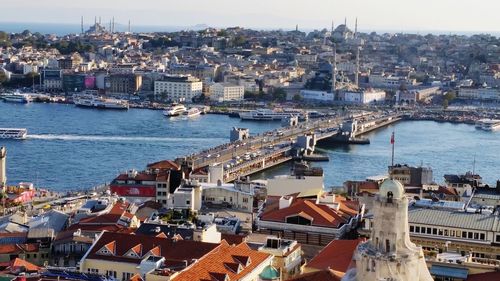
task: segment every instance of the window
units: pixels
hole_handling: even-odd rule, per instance
[[[431,234],[431,228],[427,227],[426,232],[427,234]]]
[[[410,232],[414,232],[414,226],[410,225]]]
[[[471,232],[467,232],[467,237],[470,239],[474,238],[473,237],[473,233]]]
[[[474,239],[477,240],[479,239],[479,233],[474,233]]]
[[[498,235],[496,235],[496,242],[500,242],[500,234]]]
[[[432,229],[432,234],[437,235],[437,229],[435,228]]]
[[[415,228],[417,233],[420,233],[420,227],[419,226],[415,226],[417,227]]]
[[[190,205],[190,200],[186,200],[186,205]]]
[[[485,240],[485,235],[486,234],[482,233],[480,235],[480,240]]]

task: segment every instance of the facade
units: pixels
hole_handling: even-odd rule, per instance
[[[489,101],[500,101],[500,90],[497,88],[485,88],[465,87],[461,87],[458,92],[457,97],[457,98],[462,99],[468,100]]]
[[[404,188],[402,184],[394,180],[386,180],[381,185],[379,194],[375,199],[373,211],[374,215],[373,226],[371,230],[371,239],[359,245],[355,251],[356,268],[348,271],[342,280],[349,281],[383,280],[416,281],[416,280],[427,281],[433,280],[427,267],[422,248],[417,246],[410,241],[408,218],[408,200],[405,195]]]
[[[275,237],[268,237],[265,244],[263,246],[259,247],[258,251],[270,254],[273,256],[272,267],[278,270],[281,274],[281,280],[287,280],[299,274],[300,272],[300,267],[302,263],[302,254],[301,256],[302,249],[300,244],[296,241],[292,240],[288,240]]]
[[[108,82],[109,88],[106,90],[111,93],[124,94],[133,94],[139,91],[141,87],[142,83],[142,76],[134,74],[111,74],[108,78]]]
[[[6,160],[7,156],[6,147],[2,147],[4,146],[0,147],[0,187],[4,193],[7,185],[6,165]]]
[[[197,78],[190,76],[167,76],[159,80],[155,81],[154,88],[154,93],[156,97],[164,95],[168,99],[174,101],[185,101],[190,102],[193,98],[202,94],[203,84],[201,80]]]
[[[396,103],[399,104],[408,104],[410,105],[427,100],[430,96],[438,93],[439,91],[439,87],[427,87],[429,88],[416,89],[401,91],[403,90],[398,90],[396,93]]]
[[[384,102],[386,95],[385,91],[377,90],[364,90],[360,91],[351,91],[341,92],[339,95],[339,100],[347,103],[358,104],[367,104]]]
[[[325,91],[311,90],[300,90],[300,95],[303,99],[307,101],[318,102],[333,102],[334,98],[334,94]]]
[[[428,185],[433,184],[433,172],[431,168],[427,167],[415,167],[404,164],[397,164],[389,167],[389,174],[391,178],[397,180],[406,186],[418,187],[422,187],[424,185]]]
[[[62,70],[60,69],[45,69],[42,71],[43,83],[43,87],[45,91],[49,92],[62,90]]]
[[[214,101],[220,102],[233,101],[240,101],[244,99],[244,87],[242,86],[225,83],[216,83],[210,86],[210,99]]]
[[[132,170],[125,173],[121,174],[110,183],[110,189],[111,193],[116,194],[121,197],[125,197],[132,201],[136,200],[141,201],[155,200],[156,196],[156,175],[152,173],[144,172],[140,172]]]
[[[80,92],[84,90],[85,88],[85,79],[86,75],[84,74],[72,73],[64,73],[62,77],[62,85],[63,91],[67,93],[70,92]]]

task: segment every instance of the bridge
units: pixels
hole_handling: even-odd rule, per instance
[[[224,182],[230,182],[242,176],[247,176],[283,163],[295,158],[313,153],[318,141],[329,140],[348,142],[376,129],[392,124],[402,119],[402,114],[397,113],[385,114],[369,113],[371,114],[354,117],[347,117],[325,118],[299,123],[293,120],[285,127],[254,136],[245,136],[238,140],[199,152],[176,160],[192,170],[207,167],[212,179],[216,178]]]

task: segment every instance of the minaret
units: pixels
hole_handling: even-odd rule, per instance
[[[129,18],[128,25],[128,33],[131,33],[131,23]]]
[[[97,23],[97,16],[95,16],[94,25],[98,24]]]
[[[298,24],[296,24],[296,28],[295,31],[298,32]]]
[[[83,28],[84,22],[83,24],[84,20],[84,18],[85,17],[81,16],[81,34],[85,33],[84,32],[84,26]]]
[[[114,17],[113,15],[112,22],[112,27],[111,32],[114,33],[115,29],[115,22]]]
[[[333,36],[334,28],[334,20],[332,20],[331,25],[331,33]]]
[[[431,281],[433,280],[427,267],[422,248],[416,245],[410,241],[408,219],[408,199],[405,194],[405,190],[402,184],[395,180],[388,179],[382,183],[378,194],[375,198],[373,204],[373,216],[370,240],[359,245],[356,250],[354,256],[356,260],[356,268],[348,271],[342,279],[344,281],[387,280],[410,281]]]
[[[355,26],[354,37],[358,36],[357,35],[358,25],[358,20],[356,16],[355,22]]]
[[[333,56],[332,73],[332,92],[335,96],[336,88],[336,53],[336,46],[334,43],[333,52]]]
[[[345,16],[345,20],[344,24],[347,28],[347,18]]]
[[[0,188],[1,188],[3,192],[5,192],[6,184],[7,184],[6,167],[6,148],[4,147],[0,147]]]
[[[359,83],[360,61],[360,47],[358,46],[357,48],[356,63],[355,84],[357,88],[358,87],[359,89]]]
[[[99,16],[99,25],[101,25],[101,16]]]

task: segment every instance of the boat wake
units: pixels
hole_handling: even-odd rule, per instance
[[[68,141],[91,141],[114,142],[198,142],[219,141],[223,138],[180,138],[158,137],[144,137],[122,136],[109,136],[87,135],[71,135],[39,134],[27,135],[27,139],[49,140]]]

